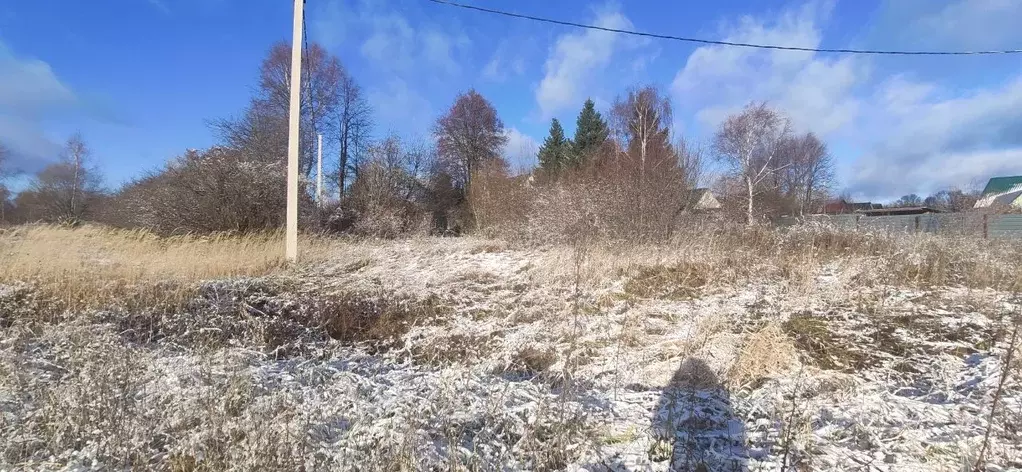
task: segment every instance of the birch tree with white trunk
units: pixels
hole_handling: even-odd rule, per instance
[[[48,166],[38,173],[27,191],[32,193],[36,208],[31,213],[41,219],[52,222],[75,223],[82,221],[89,213],[98,196],[102,193],[102,179],[99,173],[91,164],[91,153],[80,134],[74,134],[66,143],[59,161]]]
[[[713,142],[713,149],[715,156],[744,187],[746,202],[746,220],[748,225],[755,224],[755,198],[772,173],[785,166],[773,166],[784,141],[791,133],[789,120],[781,114],[770,108],[764,103],[750,103],[740,113],[727,117],[716,132]]]

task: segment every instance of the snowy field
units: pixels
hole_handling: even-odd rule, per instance
[[[703,271],[699,255],[663,247],[531,247],[473,238],[337,244],[324,259],[287,273],[201,282],[191,300],[175,309],[87,310],[55,321],[32,318],[34,298],[31,283],[0,285],[0,466],[0,470],[601,470],[851,470],[912,471],[971,470],[990,431],[985,470],[1022,470],[1022,389],[1014,377],[1003,384],[993,418],[990,411],[1004,372],[1012,323],[1022,307],[1012,294],[991,289],[887,283],[874,273],[883,265],[867,257],[807,264],[797,273],[733,255],[721,256]]]

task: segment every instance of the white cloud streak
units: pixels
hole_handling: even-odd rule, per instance
[[[522,76],[526,70],[526,63],[524,55],[520,54],[521,46],[512,47],[511,42],[505,39],[501,41],[493,54],[482,70],[482,78],[489,81],[500,83],[514,77]],[[519,53],[512,52],[513,49],[517,49]]]
[[[1022,38],[1022,31],[1019,27],[1019,23],[1022,18],[1022,2],[1015,0],[954,0],[935,11],[921,15],[909,29],[921,38],[927,38],[936,44],[946,46],[958,46],[962,48],[983,48],[1018,47],[1014,42]]]
[[[163,14],[168,15],[172,12],[166,4],[165,4],[163,0],[148,0],[148,3]]]
[[[55,156],[58,146],[45,135],[42,125],[44,121],[79,107],[79,101],[71,89],[58,78],[48,63],[37,59],[16,57],[4,43],[0,42],[0,141],[13,152],[11,165],[20,170],[33,171]]]
[[[383,126],[401,124],[401,131],[407,132],[408,136],[427,136],[433,123],[433,112],[430,102],[423,96],[409,85],[407,81],[398,77],[394,77],[382,84],[376,84],[368,89],[368,100],[374,108],[375,116]],[[381,130],[387,132],[398,131],[392,129],[385,129]]]
[[[432,24],[414,24],[407,15],[390,3],[363,0],[352,5],[340,0],[324,2],[318,9],[310,33],[328,49],[336,49],[349,41],[359,41],[358,46],[361,55],[376,67],[392,72],[409,73],[428,68],[431,74],[454,75],[461,72],[461,62],[472,42],[463,31],[452,32]]]
[[[851,190],[866,195],[880,195],[891,197],[909,193],[925,193],[954,186],[965,187],[981,183],[993,176],[1022,174],[1022,97],[1022,75],[1001,85],[951,96],[933,84],[912,81],[902,77],[895,77],[880,85],[870,104],[872,112],[866,121],[871,124],[862,131],[873,139],[868,152],[850,166],[849,182]]]
[[[563,110],[580,106],[586,97],[586,91],[592,89],[596,79],[610,64],[615,52],[641,44],[646,42],[612,33],[594,30],[569,33],[560,36],[550,50],[544,69],[545,74],[538,86],[535,96],[539,112],[539,118],[545,121]],[[632,29],[632,22],[619,11],[608,6],[597,12],[593,24],[607,28]]]
[[[906,75],[877,76],[877,63],[869,58],[706,46],[695,50],[675,77],[670,89],[681,113],[692,116],[708,135],[725,116],[752,100],[768,102],[791,116],[797,130],[820,133],[843,152],[840,177],[848,191],[865,198],[894,198],[909,193],[923,194],[954,186],[971,186],[997,175],[1022,174],[1022,75],[1006,78],[1001,84],[972,89],[951,87],[910,78]],[[924,27],[932,38],[976,46],[995,44],[1005,33],[1004,22],[994,18],[1022,8],[1022,3],[1002,0],[955,0],[942,6],[928,3],[923,11],[916,11],[918,21],[907,25],[908,29]],[[822,44],[824,27],[833,8],[830,2],[813,1],[768,18],[743,17],[722,32],[729,41],[818,47]],[[986,31],[982,25],[989,21],[991,31]]]
[[[711,129],[728,114],[738,110],[750,101],[767,101],[788,112],[797,127],[810,128],[825,136],[853,122],[859,112],[860,104],[853,92],[869,75],[868,63],[852,57],[828,58],[818,56],[811,52],[771,51],[719,46],[706,46],[695,49],[670,86],[675,100],[684,109],[694,110],[700,124]],[[745,17],[725,32],[726,41],[818,47],[821,43],[822,33],[819,23],[830,13],[830,3],[810,2],[798,9],[786,11],[768,20]]]

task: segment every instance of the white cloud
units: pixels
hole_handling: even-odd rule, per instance
[[[79,106],[77,96],[55,74],[49,64],[38,59],[18,58],[4,43],[0,42],[0,141],[13,152],[12,165],[23,170],[35,170],[46,160],[52,159],[58,148],[43,132],[42,122]]]
[[[162,13],[166,15],[171,13],[171,11],[167,5],[165,4],[163,0],[148,0],[148,3]]]
[[[309,35],[329,50],[339,54],[357,74],[357,80],[366,87],[368,101],[374,109],[375,133],[382,136],[392,132],[413,140],[428,136],[435,117],[430,98],[449,87],[465,70],[465,63],[473,41],[450,21],[414,13],[417,4],[410,0],[399,1],[383,0],[325,0],[321,2],[308,2],[315,9]]]
[[[16,172],[35,172],[54,160],[62,147],[47,136],[40,122],[15,116],[0,114],[0,142],[11,151],[10,161],[5,164]]]
[[[539,142],[535,139],[523,133],[516,128],[510,127],[505,131],[508,139],[503,151],[503,156],[507,159],[512,171],[516,172],[521,170],[530,169],[536,166],[537,162],[537,154],[539,147]]]
[[[471,40],[462,32],[450,32],[430,24],[413,24],[406,15],[390,3],[363,0],[350,7],[340,0],[324,2],[317,11],[310,33],[329,49],[336,49],[347,41],[364,37],[359,46],[360,53],[376,67],[386,70],[407,73],[413,72],[418,67],[428,66],[431,72],[439,71],[449,75],[460,73],[460,60],[471,45]]]
[[[950,80],[946,86],[919,80],[900,72],[877,79],[880,62],[860,57],[706,46],[694,50],[670,87],[681,114],[694,115],[704,131],[711,132],[726,115],[735,111],[751,100],[764,100],[790,115],[798,131],[812,130],[825,136],[833,149],[840,150],[839,180],[855,195],[866,198],[894,198],[907,193],[924,194],[952,186],[969,186],[995,175],[1022,174],[1022,74],[996,85],[968,90]],[[932,36],[963,34],[983,36],[987,41],[959,36],[957,42],[977,46],[992,44],[1003,37],[1003,22],[992,17],[1022,9],[1022,1],[984,0],[966,2],[976,10],[964,11],[965,1],[956,0],[940,6],[928,2],[915,10],[918,23],[904,22],[907,31],[923,23]],[[722,32],[726,41],[819,47],[832,4],[812,1],[769,18],[744,17]],[[992,31],[984,34],[983,19],[989,19]]]
[[[463,34],[455,35],[449,35],[436,29],[429,29],[420,33],[420,40],[423,46],[423,57],[431,64],[452,75],[459,73],[460,67],[456,58],[461,50],[465,50],[471,43],[467,36]]]
[[[0,42],[0,112],[36,116],[53,110],[75,105],[76,99],[71,90],[58,79],[48,63],[35,59],[18,59],[4,44]]]
[[[308,35],[329,50],[335,50],[339,48],[346,42],[349,30],[359,22],[355,19],[356,12],[347,8],[341,0],[318,3],[311,13],[311,19],[308,23]]]
[[[953,0],[936,11],[926,14],[920,15],[910,29],[922,38],[929,38],[934,43],[947,46],[955,45],[966,48],[1018,47],[1011,42],[1022,39],[1022,31],[1019,27],[1019,22],[1022,17],[1022,2],[1015,0]]]
[[[416,32],[411,26],[406,18],[397,14],[378,15],[367,23],[370,33],[361,46],[361,52],[364,57],[378,64],[400,69],[410,67],[416,51]]]
[[[897,115],[910,115],[926,99],[934,95],[937,89],[935,85],[928,83],[914,81],[903,75],[897,75],[887,79],[880,87],[874,99],[883,102],[887,112]]]
[[[852,190],[865,195],[886,195],[894,188],[899,195],[912,192],[921,194],[953,186],[968,186],[997,175],[1022,173],[1022,98],[1022,75],[996,88],[980,89],[961,95],[951,97],[941,96],[939,88],[931,84],[911,81],[903,77],[895,77],[881,85],[874,95],[870,108],[875,111],[865,120],[871,124],[862,131],[874,140],[866,154],[850,166],[849,184]]]
[[[409,85],[404,79],[394,77],[383,83],[371,87],[368,92],[368,101],[372,104],[375,116],[383,126],[398,124],[404,127],[400,129],[386,129],[380,131],[391,132],[398,132],[406,136],[427,136],[432,125],[433,111],[428,100],[413,89]]]
[[[482,76],[488,80],[499,82],[504,80],[504,76],[501,67],[502,65],[500,57],[495,54],[483,69]]]
[[[525,55],[521,54],[522,47],[520,44],[514,47],[509,40],[506,39],[501,41],[491,58],[484,67],[482,71],[482,77],[487,80],[494,82],[502,82],[510,78],[523,75],[526,69]],[[517,52],[509,51],[513,49]]]
[[[536,99],[541,120],[546,120],[568,108],[578,107],[585,98],[585,91],[593,86],[595,77],[609,65],[616,50],[645,43],[615,33],[593,30],[569,33],[559,36],[552,48],[545,64],[545,74],[536,91]],[[609,7],[597,12],[594,24],[605,28],[632,29],[632,23],[620,12]]]
[[[956,188],[967,189],[980,189],[991,177],[1022,174],[1022,147],[1004,149],[957,152],[942,152],[929,155],[924,160],[908,163],[871,154],[853,164],[851,168],[849,192],[855,196],[876,201],[889,201],[911,193],[926,195],[943,189]]]
[[[789,114],[798,129],[811,129],[825,136],[854,121],[861,106],[853,91],[869,76],[869,64],[852,57],[833,58],[820,56],[810,52],[777,51],[717,46],[705,46],[695,49],[670,86],[675,100],[684,109],[693,110],[700,124],[711,129],[728,114],[739,109],[750,101],[769,101]],[[724,35],[726,41],[808,47],[819,47],[822,37],[820,24],[832,9],[830,2],[810,2],[798,9],[783,12],[776,17],[766,20],[745,16],[735,25],[725,28]]]

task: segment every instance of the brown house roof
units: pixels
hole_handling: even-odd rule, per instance
[[[881,209],[883,208],[882,204],[867,202],[848,202],[844,200],[840,200],[824,204],[824,213],[829,214],[837,214],[858,212]]]
[[[690,191],[687,196],[685,203],[685,208],[692,210],[703,210],[718,209],[722,207],[719,201],[708,188],[697,188]]]

